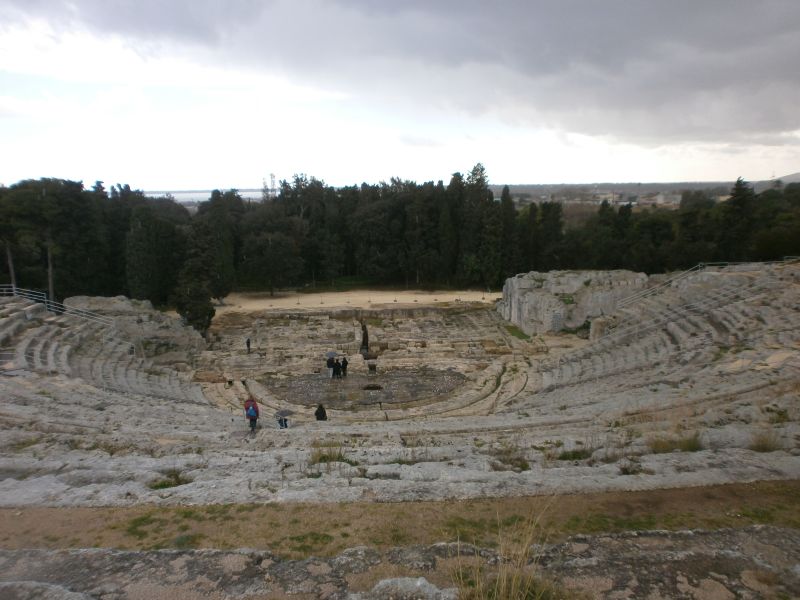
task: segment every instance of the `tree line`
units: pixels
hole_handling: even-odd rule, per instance
[[[282,182],[275,198],[265,188],[263,202],[247,202],[236,190],[216,191],[193,214],[169,197],[152,198],[123,184],[106,189],[99,181],[89,190],[80,182],[57,179],[26,180],[0,189],[0,236],[6,255],[0,278],[21,287],[46,289],[54,300],[74,295],[124,295],[174,307],[194,326],[204,333],[214,314],[212,299],[220,300],[233,290],[274,290],[288,286],[371,285],[499,287],[508,276],[533,270],[624,268],[651,273],[687,268],[701,262],[775,259],[800,253],[800,184],[779,185],[758,194],[739,178],[726,202],[717,202],[703,191],[684,191],[679,210],[602,205],[586,224],[565,228],[561,203],[545,202],[517,209],[506,186],[498,200],[493,197],[484,167],[479,163],[465,175],[454,173],[448,184],[394,179],[387,183],[334,188],[303,174]]]

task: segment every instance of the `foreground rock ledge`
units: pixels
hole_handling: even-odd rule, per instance
[[[0,596],[6,600],[36,599],[103,600],[202,598],[210,599],[317,598],[361,600],[394,599],[441,599],[458,597],[449,577],[459,560],[475,556],[491,567],[499,562],[496,552],[465,545],[445,544],[397,548],[382,553],[366,547],[352,548],[333,558],[310,558],[298,561],[281,560],[268,551],[248,550],[227,551],[209,550],[130,552],[101,549],[58,551],[38,550],[0,551]],[[539,547],[531,559],[545,576],[557,579],[575,595],[593,598],[725,598],[800,597],[800,532],[787,528],[755,526],[741,529],[634,532],[593,536],[574,536],[563,543]]]

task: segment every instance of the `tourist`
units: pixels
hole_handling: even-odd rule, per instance
[[[322,404],[319,404],[314,414],[315,414],[316,420],[320,421],[324,421],[327,420],[327,415],[326,410]]]
[[[334,375],[334,360],[333,356],[329,356],[326,363],[328,369],[329,377],[331,379],[332,379]]]
[[[251,341],[249,337],[247,339],[246,337],[246,342],[247,354],[250,354],[251,352]]]
[[[334,360],[333,371],[333,378],[336,379],[340,379],[342,378],[341,371],[341,365],[338,358]]]
[[[341,365],[341,373],[343,378],[347,376],[347,368],[348,364],[349,364],[347,359],[346,356],[342,358]]]
[[[249,421],[250,430],[253,435],[256,429],[259,416],[259,408],[253,396],[250,395],[244,405],[245,416]]]

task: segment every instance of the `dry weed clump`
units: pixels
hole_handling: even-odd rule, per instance
[[[541,514],[505,527],[498,521],[498,559],[496,565],[490,565],[473,551],[464,555],[459,552],[457,565],[453,573],[453,582],[458,591],[458,597],[462,600],[564,600],[576,598],[574,591],[565,589],[553,581],[541,575],[537,570],[538,556],[535,549],[547,542],[547,535],[539,525]]]
[[[509,444],[504,444],[498,448],[492,449],[490,453],[495,460],[491,461],[491,468],[495,471],[511,471],[518,472],[530,470],[530,465],[524,454],[522,449]]]
[[[312,444],[312,450],[308,460],[308,465],[322,464],[339,462],[348,464],[352,466],[358,465],[357,461],[348,458],[345,454],[344,449],[342,444],[337,442],[335,443],[328,442],[323,444],[317,443]]]
[[[161,479],[153,481],[148,484],[148,488],[155,490],[165,489],[184,485],[192,482],[192,480],[186,477],[177,469],[171,469],[161,473],[165,476]]]
[[[753,451],[766,453],[768,452],[772,452],[782,449],[778,435],[773,430],[763,430],[754,434],[752,441],[748,448]]]
[[[696,432],[688,437],[674,438],[655,437],[649,440],[648,445],[653,454],[669,453],[678,450],[684,452],[696,452],[704,449],[699,432]]]

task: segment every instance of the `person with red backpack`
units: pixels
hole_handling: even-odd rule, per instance
[[[259,408],[252,394],[245,402],[244,407],[245,416],[249,421],[250,430],[254,435],[260,413]]]

